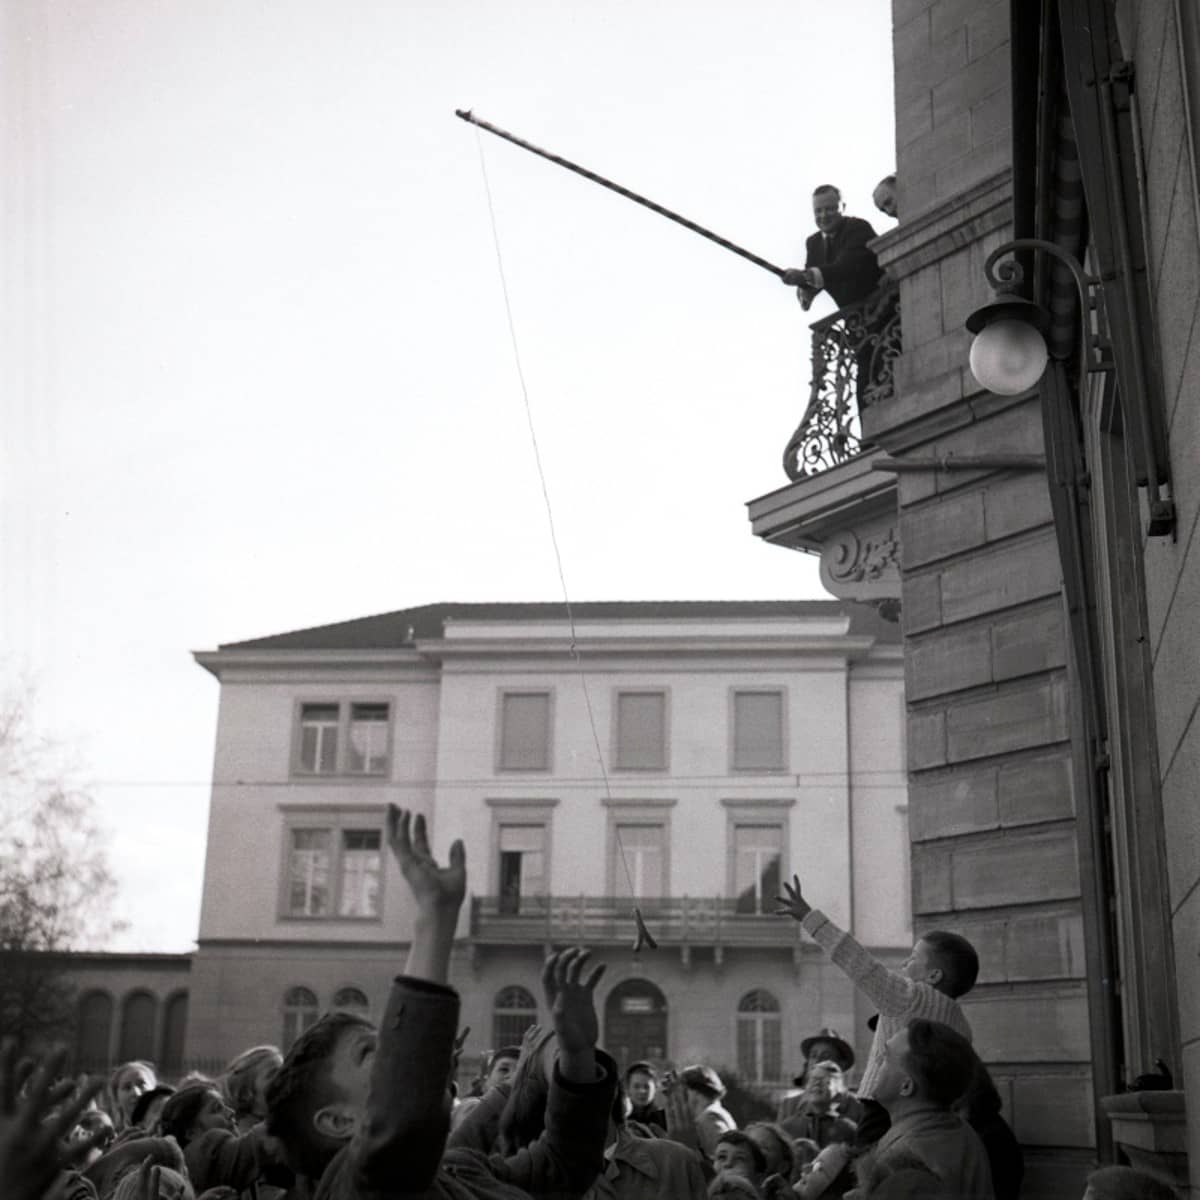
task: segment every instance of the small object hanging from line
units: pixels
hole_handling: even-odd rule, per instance
[[[636,936],[633,951],[636,955],[643,947],[653,950],[658,948],[658,943],[650,933],[645,923],[639,908],[635,906],[633,911],[636,925]]]
[[[474,116],[470,110],[455,110],[455,115],[461,119],[603,186],[693,231],[781,278],[785,273],[784,269],[756,255],[707,229],[648,199],[564,158],[546,151],[502,129]]]

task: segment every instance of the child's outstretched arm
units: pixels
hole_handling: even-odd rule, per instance
[[[550,955],[544,966],[542,977],[544,995],[553,1026],[557,1058],[548,1068],[550,1087],[546,1103],[545,1130],[533,1144],[504,1159],[493,1158],[493,1168],[500,1177],[535,1195],[581,1194],[591,1185],[602,1166],[608,1121],[616,1088],[615,1066],[610,1059],[600,1062],[595,1048],[599,1030],[593,992],[605,968],[601,965],[584,974],[591,954],[579,947]]]
[[[413,938],[405,970],[405,977],[446,985],[448,978],[449,961],[459,912],[465,896],[466,876],[464,847],[460,840],[453,842],[449,852],[449,866],[440,868],[430,852],[424,816],[417,815],[414,821],[411,813],[391,805],[388,814],[388,840],[416,904]]]
[[[831,960],[842,969],[860,991],[870,998],[884,1015],[902,1017],[913,1004],[917,992],[916,985],[902,973],[891,970],[872,955],[848,933],[840,929],[804,899],[798,875],[793,875],[792,881],[783,883],[785,895],[777,897],[776,915],[787,915],[799,923],[830,956]]]
[[[380,1030],[363,1124],[356,1138],[353,1167],[356,1185],[365,1190],[423,1193],[430,1187],[438,1169],[449,1128],[448,1075],[454,1051],[459,1012],[458,996],[447,984],[453,939],[466,885],[465,855],[461,841],[450,847],[448,867],[439,867],[430,851],[424,818],[389,806],[387,839],[416,905],[412,938],[405,973],[395,981]]]

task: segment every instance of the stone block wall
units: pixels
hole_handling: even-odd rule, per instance
[[[1009,9],[1005,0],[893,0],[898,179],[901,213],[915,212],[957,193],[1010,164],[1009,45]]]
[[[1147,236],[1161,356],[1171,469],[1171,491],[1178,515],[1174,538],[1146,539],[1143,547],[1170,902],[1174,938],[1184,1085],[1188,1103],[1188,1143],[1193,1195],[1200,1196],[1200,798],[1196,784],[1200,776],[1200,399],[1200,208],[1197,191],[1200,128],[1187,115],[1190,95],[1194,114],[1200,86],[1200,22],[1185,1],[1118,5],[1122,49],[1135,65],[1147,195]]]
[[[1072,720],[1061,568],[1044,470],[946,470],[920,465],[947,456],[1044,454],[1039,398],[984,395],[967,370],[966,316],[991,296],[982,270],[985,256],[1011,234],[1009,4],[980,0],[895,0],[897,147],[901,225],[878,242],[881,262],[900,281],[904,353],[897,365],[895,400],[867,411],[864,433],[893,456],[918,468],[897,474],[909,735],[910,809],[915,929],[952,928],[971,938],[981,954],[982,977],[964,1004],[981,1056],[989,1063],[1029,1162],[1025,1196],[1081,1195],[1096,1143],[1079,849],[1072,762]]]

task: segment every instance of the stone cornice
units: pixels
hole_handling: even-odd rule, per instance
[[[337,671],[344,674],[357,672],[375,674],[408,668],[417,682],[423,673],[436,680],[436,672],[424,655],[413,649],[396,649],[348,650],[225,650],[192,652],[194,660],[220,680],[225,673],[244,672],[261,682],[261,675],[290,674],[300,671]]]
[[[635,657],[646,661],[662,659],[759,656],[802,656],[815,655],[845,658],[865,653],[876,644],[876,638],[866,635],[806,636],[802,634],[781,634],[777,636],[750,635],[738,639],[693,637],[668,640],[660,638],[628,639],[580,639],[574,644],[579,656],[595,662],[606,657],[621,658]],[[433,659],[450,661],[486,658],[504,658],[516,660],[546,659],[548,669],[560,664],[569,669],[577,669],[571,656],[571,645],[566,639],[549,638],[515,642],[508,640],[476,640],[467,645],[455,645],[439,641],[418,645]]]

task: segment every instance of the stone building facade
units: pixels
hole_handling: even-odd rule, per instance
[[[1200,898],[1200,814],[1196,793],[1200,661],[1197,655],[1200,336],[1194,336],[1200,278],[1197,183],[1200,41],[1193,4],[999,3],[982,0],[897,0],[893,3],[899,224],[873,244],[899,290],[900,330],[889,386],[860,411],[862,449],[749,504],[754,533],[777,544],[822,554],[823,574],[837,595],[897,598],[904,631],[913,900],[916,928],[953,925],[979,945],[984,972],[965,1006],[1028,1159],[1028,1195],[1080,1194],[1086,1170],[1120,1155],[1183,1186],[1200,1163]],[[1050,363],[1034,386],[1008,396],[984,391],[968,368],[967,316],[993,298],[985,268],[991,253],[1013,238],[1041,238],[1051,249],[1019,250],[1021,295],[1046,309]],[[1120,1094],[1159,1060],[1169,1068],[1175,1088]],[[847,570],[863,546],[890,547],[871,572]],[[1085,305],[1062,255],[1082,263]]]

